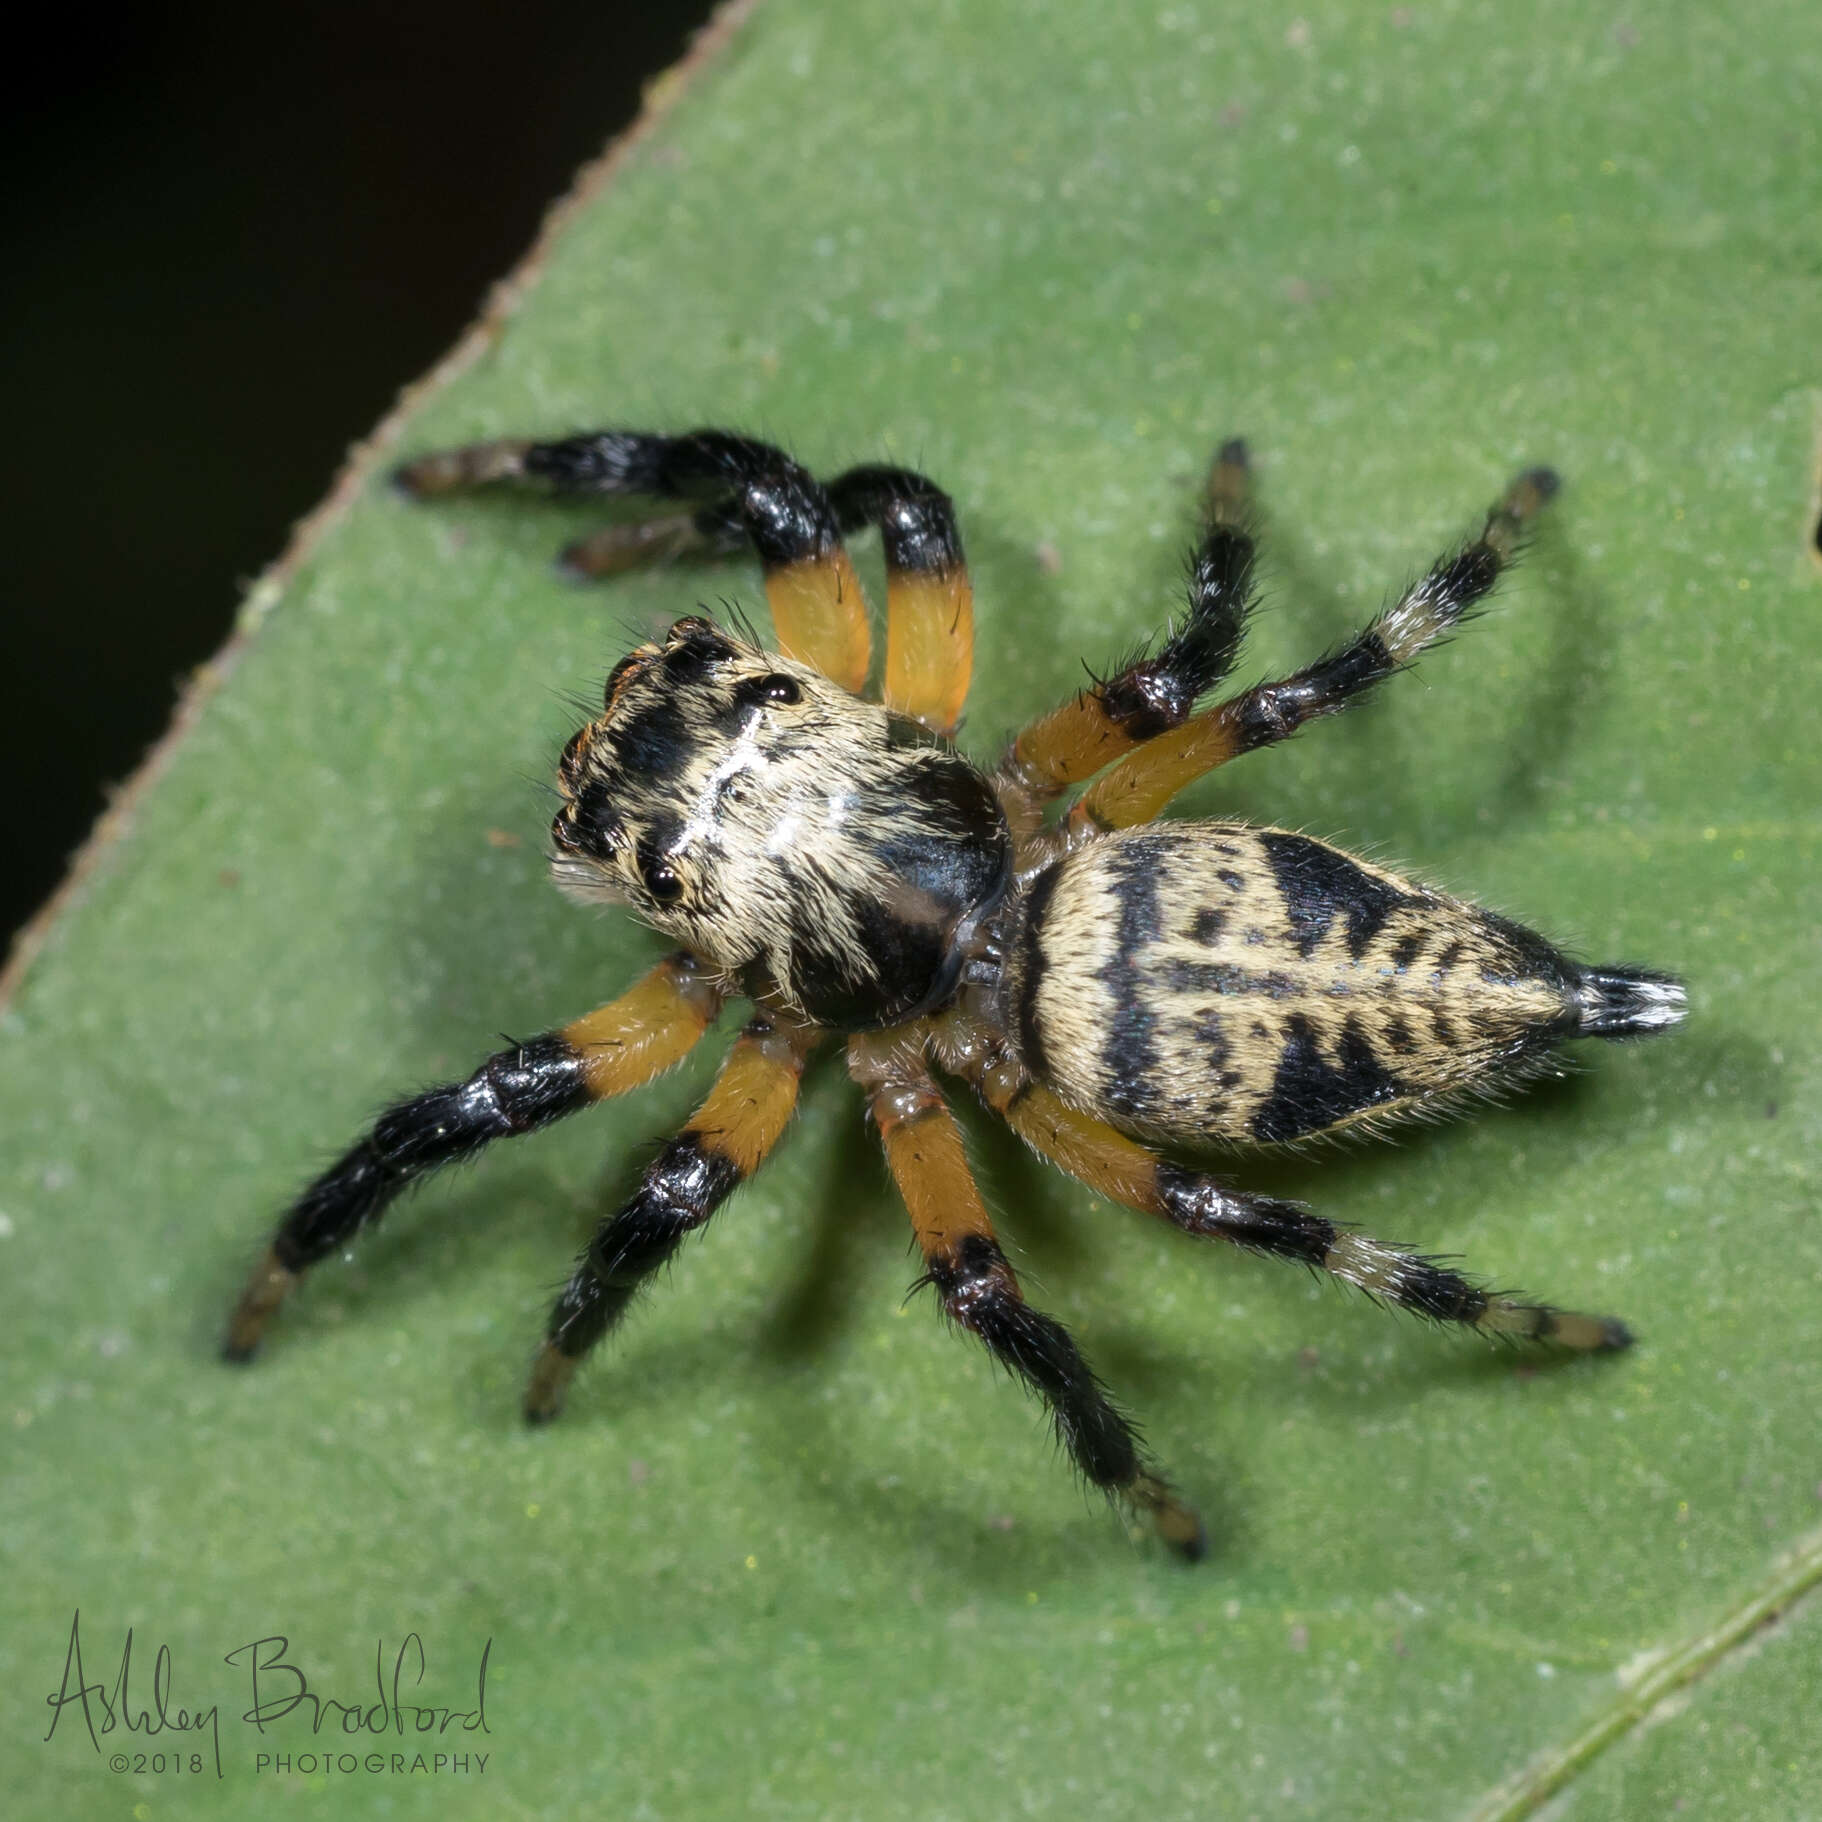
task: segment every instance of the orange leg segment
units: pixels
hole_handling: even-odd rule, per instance
[[[866,599],[845,550],[838,543],[833,549],[765,569],[765,588],[781,653],[811,665],[848,692],[858,694],[865,686],[871,658],[871,639]]]
[[[794,1113],[805,1063],[823,1034],[815,1028],[778,1019],[759,1013],[737,1040],[701,1108],[645,1169],[639,1189],[619,1211],[601,1223],[552,1309],[545,1342],[533,1366],[524,1404],[527,1418],[540,1422],[556,1415],[578,1363],[623,1316],[637,1291],[766,1159]]]
[[[1472,607],[1491,590],[1531,522],[1554,494],[1559,483],[1551,470],[1535,469],[1519,475],[1489,514],[1478,539],[1442,560],[1352,640],[1316,663],[1285,678],[1262,683],[1146,741],[1099,778],[1071,809],[1068,822],[1074,830],[1126,828],[1154,819],[1176,793],[1199,776],[1244,753],[1286,739],[1309,720],[1342,709],[1405,666],[1455,628]]]
[[[1188,579],[1188,614],[1154,653],[1140,658],[1118,674],[1067,701],[1021,731],[1001,767],[1001,780],[1041,805],[1187,719],[1198,697],[1222,680],[1237,653],[1249,606],[1254,545],[1240,522],[1244,516],[1247,476],[1245,445],[1235,441],[1221,446],[1212,465],[1206,492],[1207,527]]]
[[[909,1211],[929,1282],[937,1289],[945,1314],[981,1339],[993,1356],[1047,1402],[1060,1439],[1087,1480],[1144,1514],[1163,1538],[1191,1561],[1205,1553],[1205,1539],[1199,1519],[1145,1460],[1130,1425],[1110,1399],[1064,1327],[1027,1304],[995,1233],[968,1166],[957,1124],[918,1055],[900,1033],[862,1036],[849,1041],[850,1070],[867,1090],[870,1111],[881,1133],[890,1170]]]

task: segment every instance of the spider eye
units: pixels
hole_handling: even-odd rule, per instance
[[[737,699],[744,706],[756,707],[771,704],[791,705],[802,701],[802,691],[797,681],[786,673],[774,672],[746,680],[739,685],[736,692]]]
[[[683,882],[681,876],[667,861],[642,862],[641,873],[645,888],[655,902],[662,904],[674,904],[683,894]]]

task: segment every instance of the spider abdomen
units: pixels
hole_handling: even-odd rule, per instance
[[[1146,826],[1101,837],[1066,857],[1032,886],[1008,964],[1008,992],[1026,1065],[1084,1111],[1178,1142],[1280,1142],[1416,1110],[1445,1097],[1522,1074],[1565,1036],[1614,1034],[1604,980],[1620,979],[1634,995],[1676,991],[1647,977],[1584,970],[1528,929],[1299,834],[1229,822]],[[1642,1004],[1621,1022],[1626,1031],[1652,1028]]]

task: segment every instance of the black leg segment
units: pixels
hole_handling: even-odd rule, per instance
[[[390,1107],[348,1152],[307,1187],[280,1222],[267,1254],[250,1280],[233,1315],[223,1347],[225,1358],[250,1359],[269,1319],[298,1277],[310,1266],[346,1245],[416,1179],[447,1163],[470,1157],[491,1141],[535,1130],[589,1104],[593,1099],[584,1057],[561,1033],[551,1033],[496,1053],[465,1081],[436,1088]]]
[[[1145,1463],[1132,1425],[1115,1405],[1064,1327],[1026,1304],[1002,1249],[989,1235],[965,1234],[954,1247],[929,1254],[925,1281],[936,1287],[946,1315],[979,1337],[994,1358],[1042,1398],[1050,1410],[1059,1439],[1086,1480],[1108,1494],[1133,1503],[1184,1558],[1197,1561],[1206,1553],[1206,1538],[1198,1518]]]
[[[761,1013],[743,1031],[702,1108],[645,1170],[639,1189],[621,1209],[601,1223],[552,1308],[544,1344],[533,1369],[525,1400],[525,1416],[538,1423],[556,1415],[577,1364],[623,1316],[638,1291],[674,1254],[686,1236],[706,1223],[734,1189],[756,1171],[792,1117],[804,1065],[819,1036],[814,1028],[784,1023]]]
[[[692,521],[699,537],[725,544],[736,522],[769,568],[828,556],[840,543],[839,522],[826,492],[801,465],[773,446],[721,430],[705,429],[674,436],[613,428],[549,441],[512,440],[433,454],[403,465],[395,474],[398,485],[416,498],[505,481],[541,482],[557,493],[695,501],[703,508]]]
[[[1327,1220],[1294,1203],[1229,1189],[1208,1175],[1161,1161],[1156,1176],[1156,1200],[1161,1211],[1174,1225],[1197,1237],[1218,1238],[1251,1251],[1320,1269],[1367,1292],[1370,1296],[1433,1321],[1453,1323],[1506,1339],[1546,1342],[1581,1351],[1614,1351],[1630,1345],[1632,1335],[1618,1318],[1588,1316],[1490,1291],[1443,1263]]]

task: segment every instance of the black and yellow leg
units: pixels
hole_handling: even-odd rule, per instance
[[[972,590],[951,499],[923,475],[893,467],[869,466],[849,470],[826,484],[844,533],[875,525],[882,533],[887,581],[887,644],[883,699],[887,707],[911,717],[948,738],[957,730],[971,680],[974,632]]]
[[[341,1159],[310,1184],[282,1220],[233,1311],[222,1352],[237,1362],[252,1357],[273,1314],[307,1268],[347,1244],[417,1178],[446,1163],[469,1157],[493,1140],[527,1132],[654,1078],[686,1054],[717,1016],[724,994],[711,975],[691,956],[681,953],[660,964],[626,994],[562,1029],[502,1050],[465,1081],[438,1087],[389,1108]]]
[[[909,1212],[929,1283],[936,1287],[945,1315],[980,1338],[994,1358],[1046,1401],[1059,1438],[1084,1478],[1145,1516],[1165,1540],[1191,1561],[1205,1554],[1205,1538],[1199,1518],[1144,1459],[1131,1425],[1118,1410],[1062,1325],[1030,1307],[997,1240],[967,1162],[959,1130],[932,1078],[912,1055],[881,1039],[862,1037],[850,1042],[850,1069],[865,1087],[894,1179]]]
[[[1185,1232],[1323,1270],[1387,1303],[1433,1320],[1456,1323],[1493,1337],[1545,1342],[1581,1351],[1614,1351],[1631,1344],[1628,1328],[1616,1318],[1584,1315],[1491,1292],[1435,1260],[1330,1222],[1293,1203],[1227,1188],[1211,1175],[1172,1164],[1117,1130],[1064,1104],[1054,1094],[1003,1058],[975,1072],[983,1097],[1029,1146],[1106,1197],[1166,1219]]]
[[[728,1195],[758,1169],[784,1130],[794,1110],[805,1062],[822,1034],[810,1027],[787,1024],[761,1013],[741,1033],[702,1108],[650,1164],[633,1199],[600,1225],[555,1303],[525,1397],[525,1415],[535,1423],[556,1416],[578,1363],[623,1315],[637,1290],[670,1259],[687,1234],[707,1222]]]
[[[857,693],[865,683],[871,653],[867,606],[840,538],[839,522],[826,492],[807,471],[777,448],[726,432],[706,428],[679,437],[610,429],[547,442],[509,440],[429,455],[401,466],[394,478],[415,498],[504,481],[539,482],[561,493],[695,500],[702,504],[694,515],[661,520],[650,534],[635,528],[598,534],[567,553],[566,560],[592,574],[624,568],[645,554],[663,555],[697,544],[725,544],[736,524],[760,556],[780,650],[820,669],[840,686]]]
[[[1139,658],[1115,676],[1083,692],[1022,730],[1002,764],[1000,778],[1045,803],[1131,750],[1186,722],[1199,698],[1223,679],[1238,653],[1250,601],[1254,543],[1237,522],[1244,504],[1244,447],[1230,443],[1217,457],[1210,483],[1211,521],[1193,563],[1188,584],[1189,612],[1156,653]]]
[[[1525,528],[1558,489],[1553,472],[1540,468],[1521,474],[1489,515],[1480,537],[1441,561],[1357,636],[1314,664],[1285,678],[1264,682],[1152,738],[1097,780],[1069,812],[1073,828],[1125,828],[1151,820],[1179,790],[1207,771],[1245,753],[1286,739],[1311,719],[1340,710],[1413,661],[1426,648],[1449,634],[1488,593],[1515,551]]]

